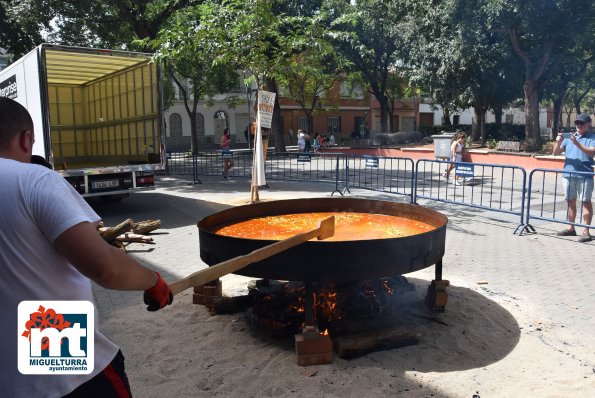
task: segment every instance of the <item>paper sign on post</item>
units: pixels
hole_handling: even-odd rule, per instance
[[[276,94],[271,92],[265,91],[258,91],[258,110],[260,117],[260,127],[265,128],[271,128],[272,124],[272,120],[274,105]]]

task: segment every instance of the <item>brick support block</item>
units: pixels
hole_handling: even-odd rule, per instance
[[[193,293],[193,304],[194,304],[204,305],[205,303],[204,302],[205,296],[202,294]]]
[[[436,312],[444,312],[448,299],[446,289],[450,284],[448,280],[439,280],[441,281],[432,280],[428,288],[427,294],[425,298],[426,305],[432,310]]]
[[[193,304],[207,305],[207,306],[212,304],[212,297],[222,297],[222,284],[220,279],[217,280],[205,285],[197,286],[193,288],[194,293],[193,296]]]
[[[332,341],[328,335],[321,335],[318,333],[316,338],[314,338],[310,335],[306,338],[301,334],[295,335],[295,342],[297,358],[297,362],[299,366],[327,364],[331,363],[333,358],[333,345]]]

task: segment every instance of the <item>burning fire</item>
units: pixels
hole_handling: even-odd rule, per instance
[[[315,295],[314,300],[315,314],[317,318],[322,318],[330,322],[334,319],[340,319],[340,314],[336,312],[337,304],[337,292],[332,284],[328,289]]]
[[[394,288],[390,285],[388,280],[386,278],[383,282],[383,287],[389,295],[393,295],[394,293]]]
[[[332,284],[322,285],[314,285],[312,319],[322,331],[321,335],[333,335],[336,326],[335,322],[340,320],[365,318],[383,315],[392,311],[395,305],[395,292],[397,284],[394,278],[384,278],[374,280],[357,282],[339,285]],[[285,283],[282,288],[272,287],[266,292],[258,296],[259,300],[253,302],[253,309],[255,317],[269,321],[260,322],[264,326],[269,326],[274,329],[281,330],[301,330],[305,321],[305,287],[296,282]]]

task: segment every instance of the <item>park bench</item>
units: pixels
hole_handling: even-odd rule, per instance
[[[516,141],[499,141],[497,144],[495,149],[498,151],[519,152],[520,150],[520,142]]]

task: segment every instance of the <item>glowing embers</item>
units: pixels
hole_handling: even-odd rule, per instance
[[[413,289],[403,276],[395,278],[385,278],[367,281],[339,284],[323,284],[318,282],[313,284],[314,295],[313,300],[313,317],[314,323],[322,333],[334,338],[343,334],[365,331],[367,327],[387,326],[395,322],[397,309],[399,303],[397,291],[401,293]],[[262,331],[274,337],[282,337],[300,333],[304,327],[305,313],[305,290],[303,282],[284,282],[269,280],[259,280],[249,288],[249,294],[252,298],[248,314],[249,322]]]
[[[271,240],[282,240],[317,227],[320,221],[334,215],[335,219],[335,235],[325,240],[330,241],[344,241],[397,238],[419,234],[436,228],[431,225],[418,220],[383,214],[348,212],[312,212],[310,213],[300,213],[266,216],[239,222],[224,226],[213,232],[219,235],[248,239]]]

